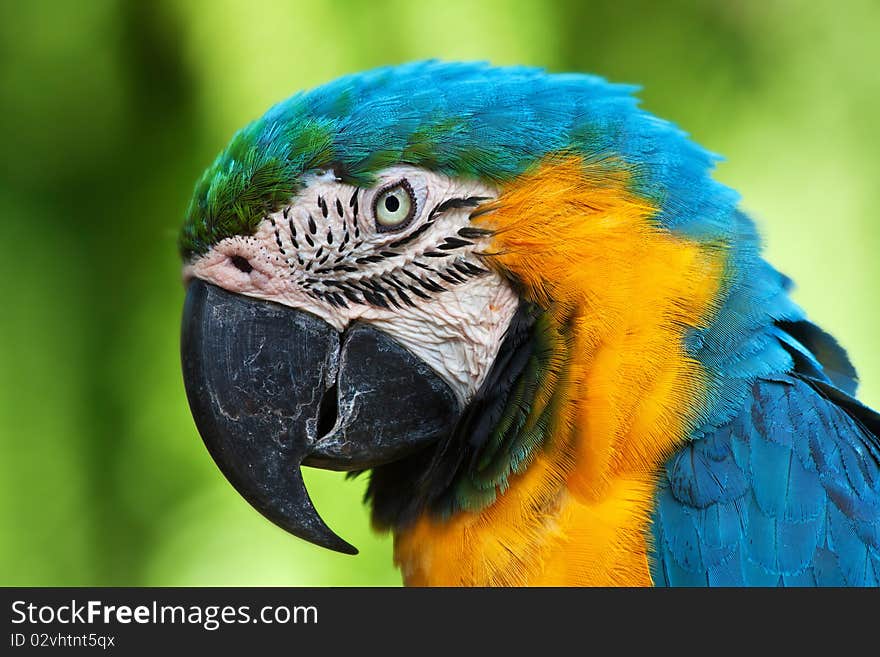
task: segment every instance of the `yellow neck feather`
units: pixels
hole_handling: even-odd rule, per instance
[[[553,383],[565,396],[545,446],[490,507],[478,512],[461,512],[443,521],[426,516],[395,536],[395,558],[408,585],[649,585],[648,528],[658,468],[689,434],[700,411],[706,380],[701,364],[684,353],[683,338],[687,328],[704,326],[714,310],[724,267],[724,249],[689,241],[657,227],[651,220],[657,209],[628,192],[628,171],[572,157],[550,161],[507,187],[482,221],[496,232],[489,262],[520,283],[524,296],[538,303],[570,338],[567,372]]]

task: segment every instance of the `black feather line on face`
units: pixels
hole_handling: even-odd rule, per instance
[[[458,230],[457,234],[462,237],[469,239],[478,239],[492,235],[493,231],[486,229],[467,226]]]
[[[466,262],[462,260],[457,260],[453,263],[453,267],[459,272],[467,276],[471,275],[469,270],[466,265]]]
[[[412,285],[407,285],[407,289],[417,296],[425,300],[430,299],[430,296],[423,292],[418,288]]]
[[[407,245],[419,237],[431,227],[431,223],[425,223],[420,226],[410,234],[405,237],[390,243],[388,248],[398,248]]]
[[[284,208],[282,213],[287,222],[291,244],[298,265],[311,274],[359,274],[362,270],[357,265],[368,265],[407,255],[393,250],[413,242],[431,228],[435,219],[445,212],[463,208],[474,208],[486,199],[479,196],[447,199],[434,206],[425,222],[410,234],[390,243],[379,253],[369,253],[353,258],[364,242],[358,239],[360,232],[358,218],[360,189],[354,189],[347,203],[350,211],[346,211],[340,198],[336,197],[331,202],[341,224],[342,236],[338,241],[331,225],[327,227],[326,240],[319,239],[317,222],[311,213],[306,213],[306,230],[299,232],[291,214],[292,206]],[[426,272],[425,276],[416,275],[405,266],[367,278],[359,278],[352,281],[341,281],[307,278],[301,285],[312,298],[323,300],[334,307],[348,308],[350,303],[375,306],[387,309],[417,306],[410,295],[426,300],[466,281],[477,272],[489,272],[468,263],[460,255],[451,266],[435,268],[418,261],[408,263]],[[437,259],[451,256],[450,251],[474,245],[469,241],[460,237],[483,236],[488,231],[467,228],[458,230],[457,236],[445,236],[440,244],[419,255]],[[266,217],[274,228],[276,245],[281,255],[286,257],[283,239],[273,216]],[[318,247],[313,257],[304,260],[300,253],[299,238],[304,239],[308,247]],[[325,219],[329,217],[330,207],[325,199],[319,195],[316,205]],[[411,279],[414,284],[403,283],[393,273],[399,273]],[[292,276],[297,275],[292,258],[286,258]],[[354,241],[348,224],[352,221]],[[345,253],[350,244],[352,254]]]
[[[435,216],[443,213],[449,210],[465,208],[473,208],[477,206],[482,202],[489,199],[486,197],[473,196],[475,197],[457,198],[451,198],[440,203],[430,212],[428,220],[433,220]]]
[[[386,274],[382,279],[399,289],[403,289],[403,284],[399,280],[394,274],[395,273],[391,272]]]
[[[465,282],[462,280],[457,280],[451,277],[451,276],[440,271],[436,271],[436,275],[446,282],[454,285],[461,282]]]
[[[416,307],[416,304],[409,297],[402,288],[398,288],[397,293],[398,297],[409,307]]]
[[[488,274],[491,272],[486,269],[473,264],[469,262],[464,262],[464,265],[468,270],[472,276],[476,276]]]
[[[467,279],[458,274],[452,267],[445,269],[445,275],[438,272],[438,275],[441,275],[445,280],[447,276],[448,277],[453,279],[458,283],[465,283]]]
[[[425,278],[423,279],[419,279],[419,284],[423,287],[429,291],[436,292],[443,292],[447,290],[429,278]]]
[[[403,309],[399,303],[392,292],[393,291],[386,291],[385,296],[390,303],[397,309]]]
[[[441,250],[450,250],[460,248],[464,246],[468,246],[474,243],[469,241],[453,237],[446,237],[443,244],[438,245],[437,248]]]

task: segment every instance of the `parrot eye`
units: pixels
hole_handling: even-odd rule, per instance
[[[385,188],[377,194],[373,203],[373,213],[376,223],[376,227],[379,232],[385,232],[402,229],[410,223],[415,215],[416,203],[412,188],[407,180],[403,180]]]

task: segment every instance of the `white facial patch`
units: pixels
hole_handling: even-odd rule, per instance
[[[263,219],[254,235],[226,238],[184,268],[184,278],[197,277],[233,292],[268,300],[312,313],[341,331],[357,320],[382,330],[428,364],[450,385],[464,404],[471,399],[487,374],[520,301],[507,282],[483,263],[481,252],[489,246],[489,238],[470,227],[470,215],[479,204],[496,199],[498,191],[476,181],[463,181],[413,167],[399,166],[382,171],[375,185],[367,190],[340,182],[332,173],[314,173],[288,206]]]

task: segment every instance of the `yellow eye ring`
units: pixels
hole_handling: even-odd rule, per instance
[[[387,232],[401,230],[410,224],[416,213],[416,200],[411,186],[405,178],[384,188],[377,193],[373,202],[373,214],[378,232]]]

